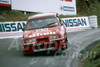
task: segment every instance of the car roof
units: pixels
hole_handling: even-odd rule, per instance
[[[49,16],[56,16],[58,14],[56,13],[45,13],[41,14],[38,14],[30,16],[28,19],[36,18],[40,17]]]

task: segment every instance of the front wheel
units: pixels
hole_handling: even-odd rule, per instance
[[[65,48],[61,48],[61,50],[63,50],[67,49],[68,41],[67,37],[66,39],[65,37],[65,41],[66,45],[65,43],[66,47]]]

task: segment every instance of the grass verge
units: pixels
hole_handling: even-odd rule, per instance
[[[12,9],[9,7],[0,6],[0,22],[11,21],[26,21],[30,15],[33,15],[37,13],[27,13],[27,15],[23,14],[25,13],[21,11],[10,10]]]
[[[81,66],[84,67],[100,67],[100,39],[98,44],[96,44],[96,46],[92,48],[92,49],[87,52],[86,53],[82,59]]]

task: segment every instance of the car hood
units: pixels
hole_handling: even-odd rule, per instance
[[[47,36],[50,35],[48,36],[53,35],[59,34],[60,29],[59,26],[57,26],[55,27],[43,28],[40,29],[30,30],[24,32],[24,38],[30,38],[43,36]]]

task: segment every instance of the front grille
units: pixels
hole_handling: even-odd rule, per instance
[[[46,44],[48,45],[41,44],[43,45],[35,46],[33,47],[36,49],[40,49],[45,48],[54,47],[54,44]]]
[[[48,41],[48,38],[41,38],[36,40],[39,42],[42,41]]]

